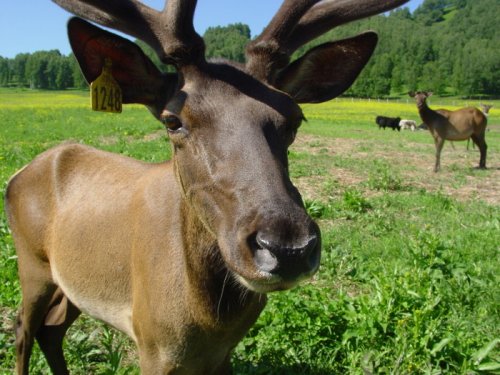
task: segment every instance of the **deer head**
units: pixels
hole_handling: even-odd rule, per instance
[[[133,0],[84,1],[72,0],[53,0],[58,4],[76,15],[141,39],[152,47],[163,62],[176,67],[176,73],[162,74],[135,44],[78,18],[71,19],[68,26],[71,46],[87,80],[91,82],[100,74],[106,58],[112,61],[112,73],[122,90],[124,103],[141,103],[147,106],[155,117],[165,125],[174,151],[175,174],[186,203],[186,209],[197,218],[216,245],[226,266],[244,286],[258,293],[288,288],[317,271],[320,259],[320,230],[307,214],[300,195],[289,179],[287,152],[304,117],[299,104],[326,101],[339,95],[351,85],[371,56],[377,43],[377,34],[369,32],[344,40],[323,44],[310,50],[297,60],[290,62],[290,57],[297,48],[334,27],[353,20],[386,11],[402,4],[408,0],[377,1],[350,1],[286,0],[263,33],[246,47],[247,63],[243,65],[228,62],[209,62],[204,55],[204,42],[194,29],[192,20],[196,4],[195,0],[169,0],[161,12]]]
[[[415,92],[411,91],[407,94],[411,97],[415,99],[418,108],[423,108],[426,104],[426,99],[434,94],[432,92],[420,91]]]

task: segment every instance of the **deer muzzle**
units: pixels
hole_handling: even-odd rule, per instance
[[[249,278],[241,275],[239,278],[242,283],[250,289],[259,292],[266,292],[289,289],[303,280],[312,276],[319,268],[321,248],[320,232],[315,223],[311,222],[308,229],[302,235],[299,230],[292,230],[283,235],[283,231],[276,231],[269,228],[260,230],[250,235],[247,240],[252,259],[256,277]],[[288,229],[293,228],[292,224]]]

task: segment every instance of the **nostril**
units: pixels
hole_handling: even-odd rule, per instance
[[[313,233],[298,239],[290,240],[285,240],[277,236],[273,233],[263,231],[256,233],[250,237],[250,243],[253,250],[253,256],[255,264],[260,271],[266,272],[271,274],[278,275],[284,279],[292,280],[306,275],[310,275],[316,271],[319,265],[319,236]]]
[[[274,239],[271,235],[260,232],[255,237],[256,244],[261,248],[266,249],[278,257],[286,256],[289,257],[300,257],[305,256],[313,250],[315,249],[318,242],[318,237],[314,234],[305,237],[301,239],[297,239],[293,241],[281,241],[278,239]]]
[[[266,249],[273,251],[276,249],[276,245],[273,243],[275,242],[270,239],[270,237],[261,232],[258,232],[255,239],[257,243],[261,248]]]

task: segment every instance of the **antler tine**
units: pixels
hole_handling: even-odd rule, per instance
[[[323,0],[311,8],[300,20],[287,40],[286,50],[291,54],[298,48],[308,42],[334,28],[338,26],[349,22],[385,12],[407,3],[410,0],[365,0],[361,1],[357,0]]]
[[[248,45],[246,49],[247,61],[247,68],[257,76],[269,80],[273,70],[277,68],[284,67],[289,61],[289,54],[282,48],[288,38],[294,27],[301,18],[318,0],[285,0],[273,18],[260,36]]]
[[[52,0],[57,4],[68,11],[80,17],[97,23],[103,26],[109,27],[140,39],[146,42],[158,52],[161,51],[161,43],[157,35],[154,31],[153,23],[159,16],[159,12],[135,0],[110,0],[106,1],[96,0]]]
[[[136,0],[51,0],[63,8],[76,15],[104,26],[112,28],[142,40],[151,46],[165,63],[170,63],[179,66],[203,60],[204,56],[204,44],[202,38],[195,32],[193,24],[194,10],[196,6],[196,0],[169,0],[161,12],[147,6]]]
[[[283,67],[289,62],[289,58],[297,48],[335,27],[348,22],[384,12],[397,7],[410,0],[309,0],[285,0],[276,15],[260,36],[247,47],[247,69],[257,76],[271,82],[275,71]]]
[[[171,62],[177,65],[181,65],[191,63],[199,63],[204,61],[205,45],[202,37],[196,33],[193,23],[194,16],[197,0],[169,0],[166,5],[162,15],[162,27],[165,32],[163,41],[164,53],[164,62]]]

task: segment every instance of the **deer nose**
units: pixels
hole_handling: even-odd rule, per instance
[[[312,233],[297,239],[292,242],[284,241],[272,233],[264,232],[258,232],[255,237],[255,244],[254,261],[258,269],[264,272],[279,276],[285,280],[294,280],[304,276],[310,276],[316,271],[319,265],[320,251],[320,242],[318,234]]]

